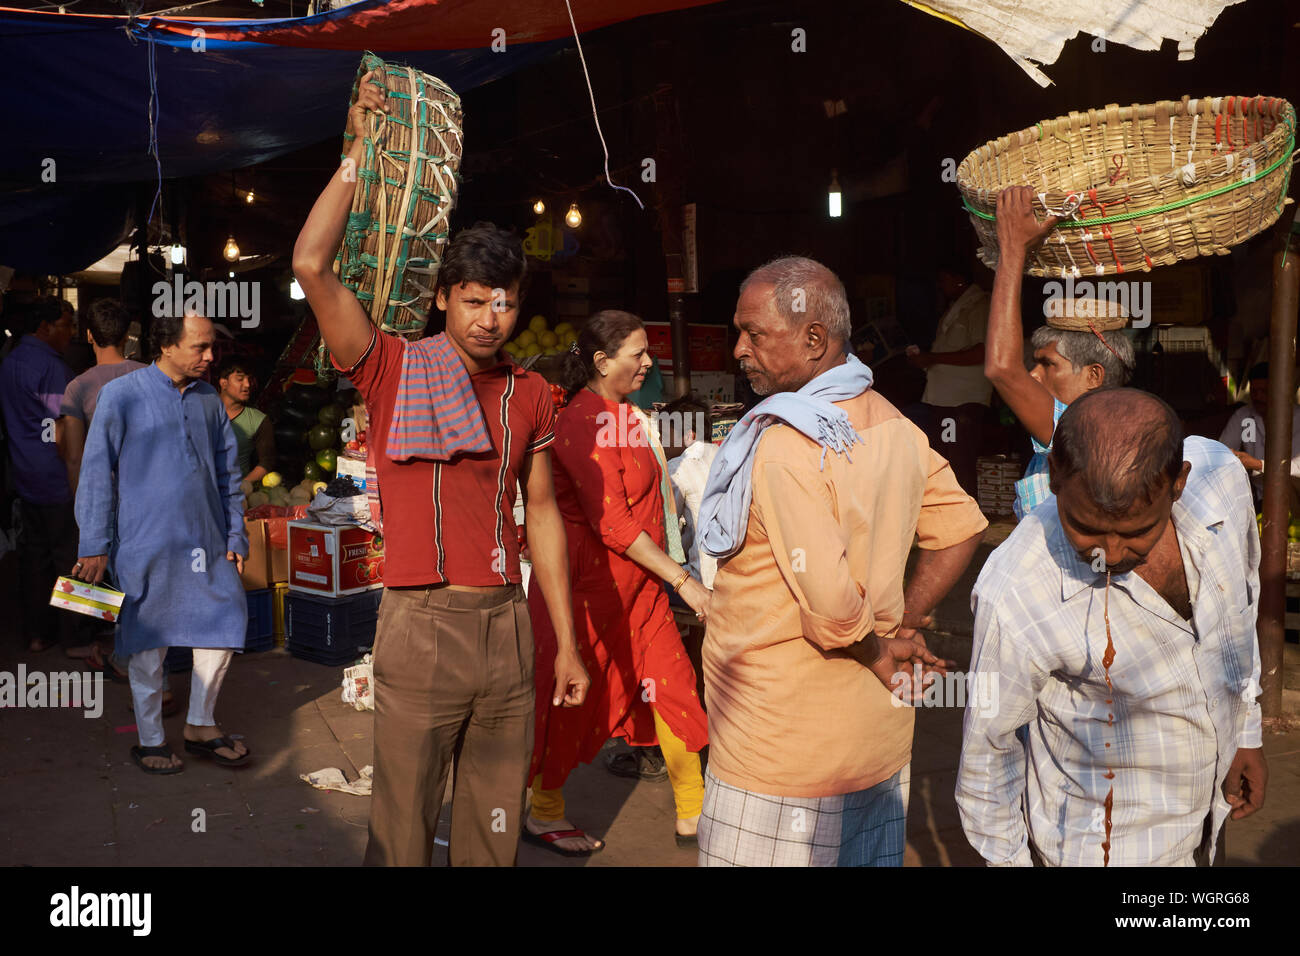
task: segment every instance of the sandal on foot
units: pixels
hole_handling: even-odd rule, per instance
[[[183,765],[164,767],[150,767],[143,762],[146,757],[161,757],[172,758],[174,755],[170,748],[165,745],[148,747],[132,746],[130,753],[135,762],[146,774],[161,775],[167,775],[179,773],[184,769]]]
[[[219,765],[232,767],[244,765],[251,758],[251,751],[234,758],[227,758],[217,753],[217,749],[226,748],[237,752],[233,741],[227,737],[221,736],[205,741],[185,740],[185,750],[190,753],[209,758]]]
[[[613,754],[606,761],[607,770],[617,776],[654,782],[665,780],[668,775],[663,758],[655,748],[636,748],[631,751]]]
[[[698,849],[698,834],[681,834],[674,829],[674,834],[676,845],[680,848],[685,848]]]
[[[522,838],[527,842],[540,846],[567,857],[588,857],[603,850],[605,845],[603,840],[597,848],[586,850],[579,850],[562,848],[556,845],[556,841],[564,839],[581,838],[588,836],[580,829],[562,830],[554,830],[539,834],[533,833],[525,827],[522,832]]]

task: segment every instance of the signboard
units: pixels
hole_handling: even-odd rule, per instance
[[[693,323],[688,326],[688,342],[692,372],[721,372],[725,370],[728,351],[728,327]],[[665,322],[646,322],[645,326],[651,355],[660,363],[661,371],[671,371],[673,354],[670,324]]]

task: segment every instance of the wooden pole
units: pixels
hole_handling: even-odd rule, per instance
[[[1275,255],[1273,263],[1273,291],[1270,337],[1269,398],[1266,418],[1262,550],[1260,569],[1260,596],[1257,626],[1261,664],[1261,707],[1264,718],[1281,717],[1286,601],[1287,532],[1291,492],[1292,427],[1295,381],[1297,306],[1300,290],[1300,255],[1294,231],[1288,233],[1285,248]]]
[[[671,398],[687,395],[691,388],[689,342],[684,307],[683,234],[682,207],[682,164],[684,157],[680,125],[674,88],[667,82],[659,84],[654,98],[656,115],[656,191],[659,198],[658,223],[666,269],[668,314],[673,354],[673,383]],[[670,44],[661,41],[655,46],[665,55],[658,58],[660,63],[671,62]]]

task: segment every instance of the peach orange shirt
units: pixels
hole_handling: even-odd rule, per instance
[[[946,460],[930,449],[924,434],[877,392],[870,390],[841,403],[862,441],[843,457],[823,448],[791,427],[775,424],[764,433],[754,454],[752,504],[743,548],[720,565],[715,581],[703,653],[712,773],[726,783],[761,794],[796,797],[830,796],[862,790],[888,779],[909,761],[914,720],[912,709],[900,706],[876,676],[842,650],[871,631],[888,638],[899,628],[904,606],[904,569],[914,540],[924,549],[942,549],[964,541],[988,527],[975,502],[961,490]]]

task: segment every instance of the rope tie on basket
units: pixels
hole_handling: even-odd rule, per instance
[[[1295,161],[1295,133],[1293,121],[1288,121],[1286,125],[1289,132],[1287,145],[1282,155],[1266,169],[1256,173],[1252,180],[1243,179],[1198,195],[1134,212],[1122,213],[1096,219],[1061,222],[1057,228],[1081,228],[1131,220],[1163,213],[1212,198],[1243,186],[1247,186],[1287,164],[1286,179],[1279,197],[1279,207],[1286,197],[1286,185],[1289,181],[1290,173],[1289,165]],[[1052,210],[1042,203],[1049,216],[1064,218],[1071,216],[1078,207],[1078,200],[1076,194],[1071,193],[1060,211]],[[987,221],[996,221],[996,217],[971,206],[963,195],[962,205],[970,214]],[[1040,203],[1046,194],[1039,193]]]
[[[1118,360],[1122,368],[1125,364],[1105,338],[1103,334],[1098,330],[1090,319],[1084,321],[1086,321],[1088,327],[1101,342],[1106,349]]]

